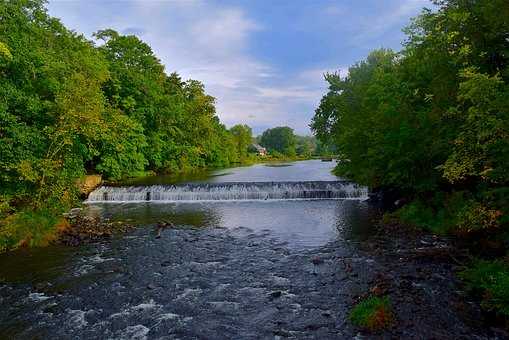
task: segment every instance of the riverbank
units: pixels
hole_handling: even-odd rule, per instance
[[[394,315],[394,321],[390,328],[378,332],[382,337],[401,338],[421,338],[425,333],[427,338],[441,339],[466,338],[505,339],[509,334],[486,313],[482,311],[479,302],[465,291],[465,284],[459,279],[458,274],[465,269],[470,260],[469,256],[454,238],[434,235],[396,223],[379,223],[375,227],[374,235],[359,245],[359,253],[374,260],[370,272],[370,278],[366,281],[369,287],[356,297],[360,301],[367,297],[380,295],[389,297]],[[362,264],[351,262],[350,265],[354,273],[362,270]]]
[[[52,244],[71,246],[75,247],[94,242],[107,241],[116,235],[122,235],[132,230],[134,226],[126,222],[112,221],[100,218],[98,212],[92,207],[87,207],[83,208],[75,208],[65,215],[68,222],[68,227],[58,230],[55,238],[52,242]]]

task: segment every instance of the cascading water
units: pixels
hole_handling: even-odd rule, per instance
[[[367,188],[350,182],[342,181],[309,181],[305,182],[234,182],[169,185],[135,186],[122,187],[104,186],[100,187],[91,193],[88,198],[87,203],[102,202],[133,202],[150,201],[163,202],[186,201],[217,201],[240,200],[274,200],[297,199],[365,199],[369,196]]]

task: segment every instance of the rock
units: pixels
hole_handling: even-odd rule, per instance
[[[154,284],[148,284],[147,287],[149,290],[153,290],[157,288]]]
[[[48,283],[39,283],[35,285],[36,290],[43,290],[48,287]]]
[[[54,303],[52,303],[43,309],[43,313],[49,313],[54,314],[59,311],[58,304]]]
[[[317,256],[316,256],[312,258],[311,261],[314,265],[319,265],[324,263],[324,260],[321,258]]]
[[[378,285],[376,285],[370,289],[370,291],[373,295],[380,296],[384,295],[387,291],[387,288],[380,284]]]
[[[280,291],[274,291],[269,294],[271,299],[276,299],[282,296],[282,292]]]
[[[322,316],[327,317],[327,318],[332,317],[332,313],[329,311],[325,311],[321,313]]]
[[[306,330],[315,331],[323,327],[327,327],[327,324],[318,324],[312,323],[307,325],[303,328]]]
[[[221,312],[228,313],[229,313],[237,311],[240,307],[240,303],[227,301],[215,301],[213,302],[209,302],[209,305],[214,309]]]
[[[100,175],[86,175],[78,180],[77,183],[79,189],[82,194],[87,195],[91,192],[102,183],[102,176]]]
[[[174,226],[175,225],[171,222],[166,221],[162,221],[157,224],[158,229],[159,228],[173,228]]]
[[[82,208],[72,208],[70,211],[63,215],[66,217],[72,219],[76,218],[81,214],[82,210]]]
[[[509,338],[509,333],[506,331],[500,328],[499,328],[494,327],[490,328],[490,331],[496,336],[503,339],[505,338]]]
[[[279,337],[280,340],[282,338],[280,337],[288,338],[292,336],[292,334],[288,331],[284,329],[280,329],[273,331],[274,336],[277,337],[275,336]]]

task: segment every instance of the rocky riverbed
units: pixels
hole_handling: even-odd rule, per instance
[[[88,243],[101,241],[110,239],[116,235],[121,235],[134,228],[134,226],[122,221],[112,221],[106,220],[100,217],[97,210],[92,207],[88,207],[84,208],[74,208],[68,213],[64,214],[68,222],[68,227],[61,229],[53,243],[59,245],[72,246],[76,247]]]
[[[502,338],[506,335],[501,330],[484,328],[478,308],[463,295],[453,274],[456,269],[450,258],[438,249],[448,247],[447,241],[423,235],[378,232],[370,240],[360,242],[340,237],[322,246],[309,249],[294,247],[274,236],[271,230],[254,231],[248,228],[191,228],[179,225],[162,230],[159,239],[154,225],[133,229],[123,236],[92,243],[70,256],[69,262],[59,264],[59,274],[33,278],[31,282],[10,277],[0,277],[0,332],[4,338],[114,339],[300,339],[399,338],[439,339],[468,338],[478,339]],[[394,308],[395,320],[393,327],[381,333],[369,334],[355,328],[348,320],[348,312],[358,299],[369,294],[389,294]]]

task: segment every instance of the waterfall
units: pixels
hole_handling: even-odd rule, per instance
[[[87,202],[134,202],[151,201],[164,202],[187,201],[217,201],[240,200],[274,200],[297,199],[365,199],[369,196],[367,188],[350,182],[342,181],[308,181],[306,182],[235,182],[168,185],[136,186],[117,187],[111,186],[103,186],[98,188],[89,195]]]

